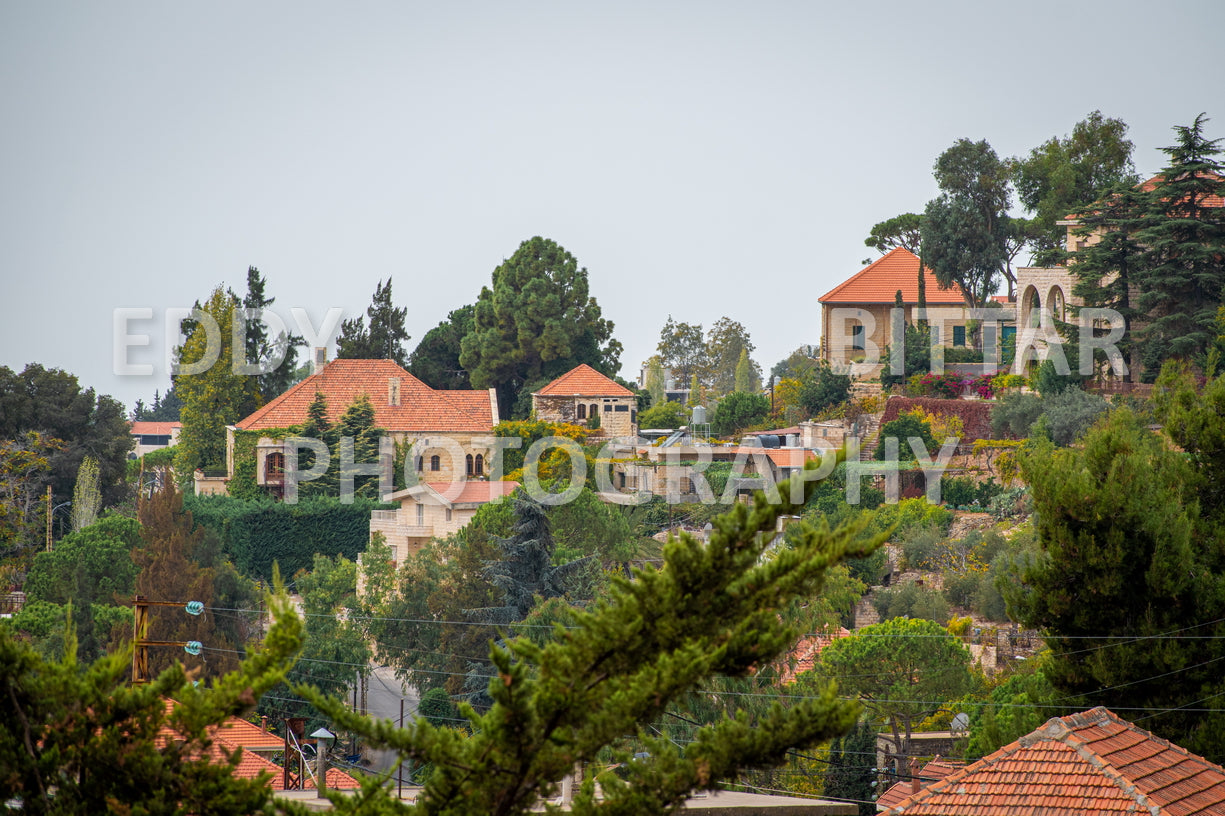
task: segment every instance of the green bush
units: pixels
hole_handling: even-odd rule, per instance
[[[1087,393],[1078,388],[1068,388],[1043,401],[1044,412],[1033,432],[1046,436],[1057,445],[1065,447],[1078,440],[1109,408],[1107,401],[1100,395]]]
[[[884,460],[887,454],[886,439],[896,438],[898,446],[897,454],[899,461],[915,461],[915,454],[908,440],[913,437],[920,438],[928,451],[938,451],[941,445],[934,438],[929,423],[911,414],[904,414],[896,419],[885,423],[881,428],[875,459]]]
[[[991,421],[992,433],[997,437],[1002,438],[1006,437],[1027,438],[1033,425],[1043,413],[1043,400],[1036,395],[1017,392],[1009,392],[1000,399],[992,412]]]
[[[896,587],[878,590],[873,594],[872,603],[882,621],[903,617],[933,621],[943,626],[947,625],[950,617],[950,610],[948,602],[940,592],[912,581],[908,581]]]
[[[945,531],[936,523],[913,525],[901,538],[904,563],[906,569],[935,569],[934,557],[939,552],[945,537]]]
[[[688,423],[688,413],[683,403],[672,401],[666,401],[659,405],[654,405],[640,414],[638,424],[639,428],[647,429],[654,428],[676,429]]]
[[[987,508],[993,499],[1003,491],[1002,487],[992,478],[984,482],[978,482],[969,477],[950,477],[946,476],[941,478],[941,499],[947,505],[958,508],[973,507]]]

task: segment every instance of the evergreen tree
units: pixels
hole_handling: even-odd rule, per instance
[[[837,738],[831,743],[828,768],[825,778],[823,797],[836,800],[847,800],[858,804],[860,816],[874,816],[877,811],[873,802],[881,790],[873,785],[877,778],[876,768],[876,730],[869,722],[859,722],[847,736]]]
[[[1209,455],[1203,459],[1176,451],[1127,409],[1116,409],[1075,448],[1057,449],[1045,442],[1021,457],[1021,471],[1031,488],[1042,555],[1023,568],[1023,585],[1007,592],[1009,604],[1027,626],[1044,630],[1052,653],[1048,677],[1068,705],[1083,708],[1101,704],[1118,710],[1146,710],[1146,728],[1214,761],[1225,755],[1225,717],[1186,709],[1225,691],[1217,663],[1224,654],[1225,541],[1219,509],[1213,507],[1211,484],[1225,424],[1217,411],[1225,404],[1225,382],[1217,380],[1202,402],[1186,385],[1178,387],[1169,416],[1177,430],[1174,437]]]
[[[872,226],[869,237],[864,241],[866,246],[876,249],[883,255],[898,247],[905,248],[916,255],[920,255],[923,216],[912,213],[904,213]]]
[[[587,270],[578,266],[577,259],[554,241],[536,237],[523,242],[515,253],[493,271],[491,287],[483,287],[474,309],[472,331],[462,339],[460,361],[474,388],[496,387],[504,412],[516,411],[511,418],[525,418],[530,410],[520,393],[530,394],[531,386],[541,385],[584,362],[608,376],[617,372],[622,345],[612,337],[614,325],[604,318],[595,298],[590,296]]]
[[[426,334],[411,355],[407,371],[433,388],[443,390],[461,390],[471,388],[467,373],[460,363],[462,339],[472,331],[474,306],[466,305],[449,313],[448,318]]]
[[[1191,126],[1176,126],[1177,144],[1162,149],[1170,160],[1151,187],[1147,217],[1134,239],[1145,248],[1140,260],[1138,309],[1147,316],[1141,334],[1152,347],[1146,356],[1151,360],[1171,357],[1201,362],[1216,338],[1216,318],[1225,285],[1225,208],[1219,205],[1225,193],[1225,165],[1217,157],[1221,155],[1220,139],[1208,140],[1202,132],[1207,119],[1202,113]]]
[[[173,385],[164,395],[160,394],[160,390],[155,390],[154,400],[151,407],[145,407],[143,401],[138,399],[132,415],[133,421],[144,421],[175,422],[180,420],[180,412],[182,403]]]
[[[379,281],[366,315],[369,319],[368,329],[361,316],[342,321],[337,343],[337,357],[343,359],[391,359],[404,368],[409,363],[404,345],[410,338],[405,327],[407,307],[395,308],[392,302],[392,280],[390,276],[385,285]]]
[[[195,558],[205,536],[204,529],[195,527],[191,513],[183,510],[183,496],[171,480],[165,480],[160,489],[141,503],[138,512],[144,546],[133,550],[132,559],[140,569],[135,586],[136,593],[151,601],[187,604],[191,601],[200,601],[206,608],[202,614],[194,616],[183,611],[168,608],[150,616],[147,639],[157,641],[200,641],[208,649],[200,656],[183,656],[188,666],[214,676],[234,668],[237,660],[233,652],[240,644],[219,638],[212,611],[215,570],[201,566]],[[147,656],[150,673],[159,674],[179,660],[181,653],[164,648],[151,648]]]
[[[368,395],[362,392],[346,409],[332,433],[339,441],[333,452],[333,462],[339,476],[341,457],[340,445],[345,444],[344,440],[351,439],[353,446],[353,462],[357,464],[371,464],[379,461],[380,441],[385,431],[375,425],[375,411]],[[378,499],[379,476],[362,476],[354,478],[354,495]]]
[[[754,393],[760,390],[760,376],[755,370],[750,360],[746,349],[742,348],[735,372],[734,390],[739,392]]]
[[[45,661],[28,645],[17,640],[8,626],[0,626],[0,731],[0,801],[24,814],[98,814],[105,813],[190,814],[216,816],[284,813],[265,778],[243,778],[233,773],[239,756],[214,744],[205,729],[251,711],[257,699],[283,677],[292,665],[300,640],[300,623],[283,596],[272,604],[276,620],[265,641],[265,650],[245,660],[239,671],[203,688],[194,686],[178,663],[147,684],[130,685],[131,650],[120,652],[87,665],[77,660],[74,634],[69,628],[62,661]]]
[[[666,382],[662,364],[659,355],[655,354],[648,361],[644,385],[650,395],[652,408],[662,405],[666,400]]]
[[[281,363],[270,371],[251,378],[248,384],[249,403],[243,406],[243,416],[248,415],[271,399],[286,391],[296,380],[296,375],[298,348],[306,343],[301,336],[283,333],[274,338],[269,336],[268,328],[262,320],[254,319],[246,323],[245,351],[247,360],[253,363],[266,363],[282,355]],[[265,296],[266,281],[257,268],[250,265],[247,274],[247,292],[242,302],[244,309],[257,311],[266,310],[275,302],[275,298]]]
[[[98,461],[91,456],[85,456],[78,471],[77,481],[73,496],[72,513],[72,526],[74,531],[79,531],[91,525],[97,520],[101,505],[101,494],[99,488],[100,475]]]
[[[677,323],[670,314],[661,332],[657,350],[663,367],[669,369],[675,382],[682,383],[695,379],[702,380],[709,376],[709,363],[706,344],[703,339],[703,330],[700,324]]]
[[[414,761],[431,763],[434,769],[415,802],[419,812],[438,814],[526,814],[556,792],[562,778],[611,749],[615,761],[626,759],[634,749],[650,752],[650,762],[626,762],[624,780],[613,774],[600,774],[601,798],[597,800],[595,776],[583,778],[573,806],[575,813],[662,813],[674,811],[692,791],[711,788],[745,768],[776,766],[792,748],[814,744],[848,732],[858,718],[858,705],[838,699],[832,686],[821,685],[810,698],[772,708],[752,724],[746,716],[726,717],[701,731],[685,747],[652,735],[647,727],[714,675],[745,676],[774,661],[793,644],[796,633],[778,614],[794,598],[818,595],[825,571],[846,556],[866,556],[881,540],[858,541],[862,527],[797,531],[795,545],[764,559],[780,516],[796,514],[802,505],[787,502],[771,505],[760,495],[752,508],[740,503],[718,520],[708,543],[685,535],[666,544],[662,568],[639,571],[632,582],[616,576],[606,599],[588,610],[574,610],[569,627],[542,643],[519,637],[491,650],[495,671],[487,687],[494,705],[482,716],[464,707],[471,735],[436,727],[422,719],[405,728],[366,720],[315,693],[313,700],[343,727],[360,731],[371,744],[393,748]],[[376,814],[400,812],[376,782],[358,799],[336,799],[337,811]]]

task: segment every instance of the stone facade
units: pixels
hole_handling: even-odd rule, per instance
[[[532,394],[533,414],[539,420],[588,426],[592,416],[599,416],[599,435],[615,438],[637,436],[637,399],[635,393],[583,363]]]

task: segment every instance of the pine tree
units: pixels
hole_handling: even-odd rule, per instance
[[[258,698],[287,674],[301,641],[301,624],[283,596],[273,601],[274,620],[263,651],[247,659],[239,671],[205,687],[196,687],[177,663],[148,684],[128,684],[132,655],[130,648],[87,665],[77,663],[75,637],[70,627],[62,661],[46,662],[26,644],[16,640],[8,627],[0,626],[0,738],[0,801],[24,814],[98,814],[105,813],[194,814],[212,816],[283,813],[265,779],[240,778],[232,771],[239,757],[212,744],[205,728],[250,711]]]
[[[863,526],[796,530],[795,546],[763,559],[781,515],[794,515],[803,504],[770,504],[759,494],[753,508],[739,504],[718,520],[708,543],[685,535],[666,544],[662,568],[637,572],[633,581],[615,577],[607,598],[590,609],[574,610],[571,625],[543,643],[519,637],[491,650],[495,674],[486,687],[495,704],[482,716],[464,707],[472,731],[467,735],[420,720],[405,728],[362,718],[314,693],[314,701],[343,727],[360,731],[371,744],[393,748],[411,760],[432,763],[434,769],[415,803],[416,812],[432,814],[526,814],[552,794],[577,763],[590,763],[610,749],[615,761],[638,749],[651,753],[650,761],[625,763],[625,778],[600,773],[601,799],[596,799],[596,777],[583,778],[572,809],[577,813],[671,813],[693,790],[709,789],[747,767],[768,767],[783,761],[788,750],[820,742],[848,732],[858,719],[858,705],[838,699],[831,685],[786,708],[775,706],[753,723],[743,716],[725,718],[699,732],[686,747],[652,735],[648,726],[713,675],[744,676],[774,661],[794,642],[796,634],[778,614],[792,599],[817,595],[826,570],[844,558],[866,556],[881,540],[857,541]],[[336,800],[337,811],[379,814],[402,812],[375,783],[361,799]]]
[[[1138,279],[1141,292],[1137,306],[1146,316],[1146,324],[1139,331],[1151,347],[1146,358],[1159,361],[1169,357],[1200,362],[1216,338],[1216,316],[1225,286],[1225,207],[1218,205],[1225,192],[1225,165],[1219,160],[1221,139],[1208,140],[1202,132],[1207,119],[1202,113],[1191,126],[1176,126],[1177,144],[1163,149],[1170,161],[1154,182],[1149,195],[1149,208],[1142,226],[1135,235],[1136,242],[1144,247]]]
[[[835,739],[831,744],[828,769],[825,776],[823,796],[835,800],[847,800],[858,804],[860,816],[873,816],[877,811],[873,801],[881,790],[873,785],[877,778],[876,766],[876,730],[867,722],[859,722],[849,735]]]
[[[410,338],[405,327],[407,307],[395,308],[392,302],[392,280],[390,276],[385,284],[379,281],[366,315],[369,319],[368,330],[362,317],[342,321],[340,333],[337,339],[337,357],[344,359],[391,359],[404,368],[409,363],[404,345]]]

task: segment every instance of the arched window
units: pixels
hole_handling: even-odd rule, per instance
[[[466,474],[470,477],[474,475],[474,459],[472,454],[466,454]]]
[[[436,472],[441,470],[441,460],[439,455],[432,455],[430,458],[430,470]]]
[[[479,454],[475,456],[475,476],[481,476],[484,474],[484,460],[483,455]]]
[[[593,417],[598,416],[599,410],[599,406],[595,404],[591,404],[589,408],[589,416]]]
[[[415,467],[416,471],[421,472],[424,470],[424,456],[417,456],[415,459]]]
[[[265,478],[269,480],[278,479],[283,476],[285,467],[285,457],[283,453],[278,451],[269,453],[266,457],[265,462]]]
[[[580,403],[577,407],[577,419],[586,419],[587,415],[587,409],[585,404]]]

